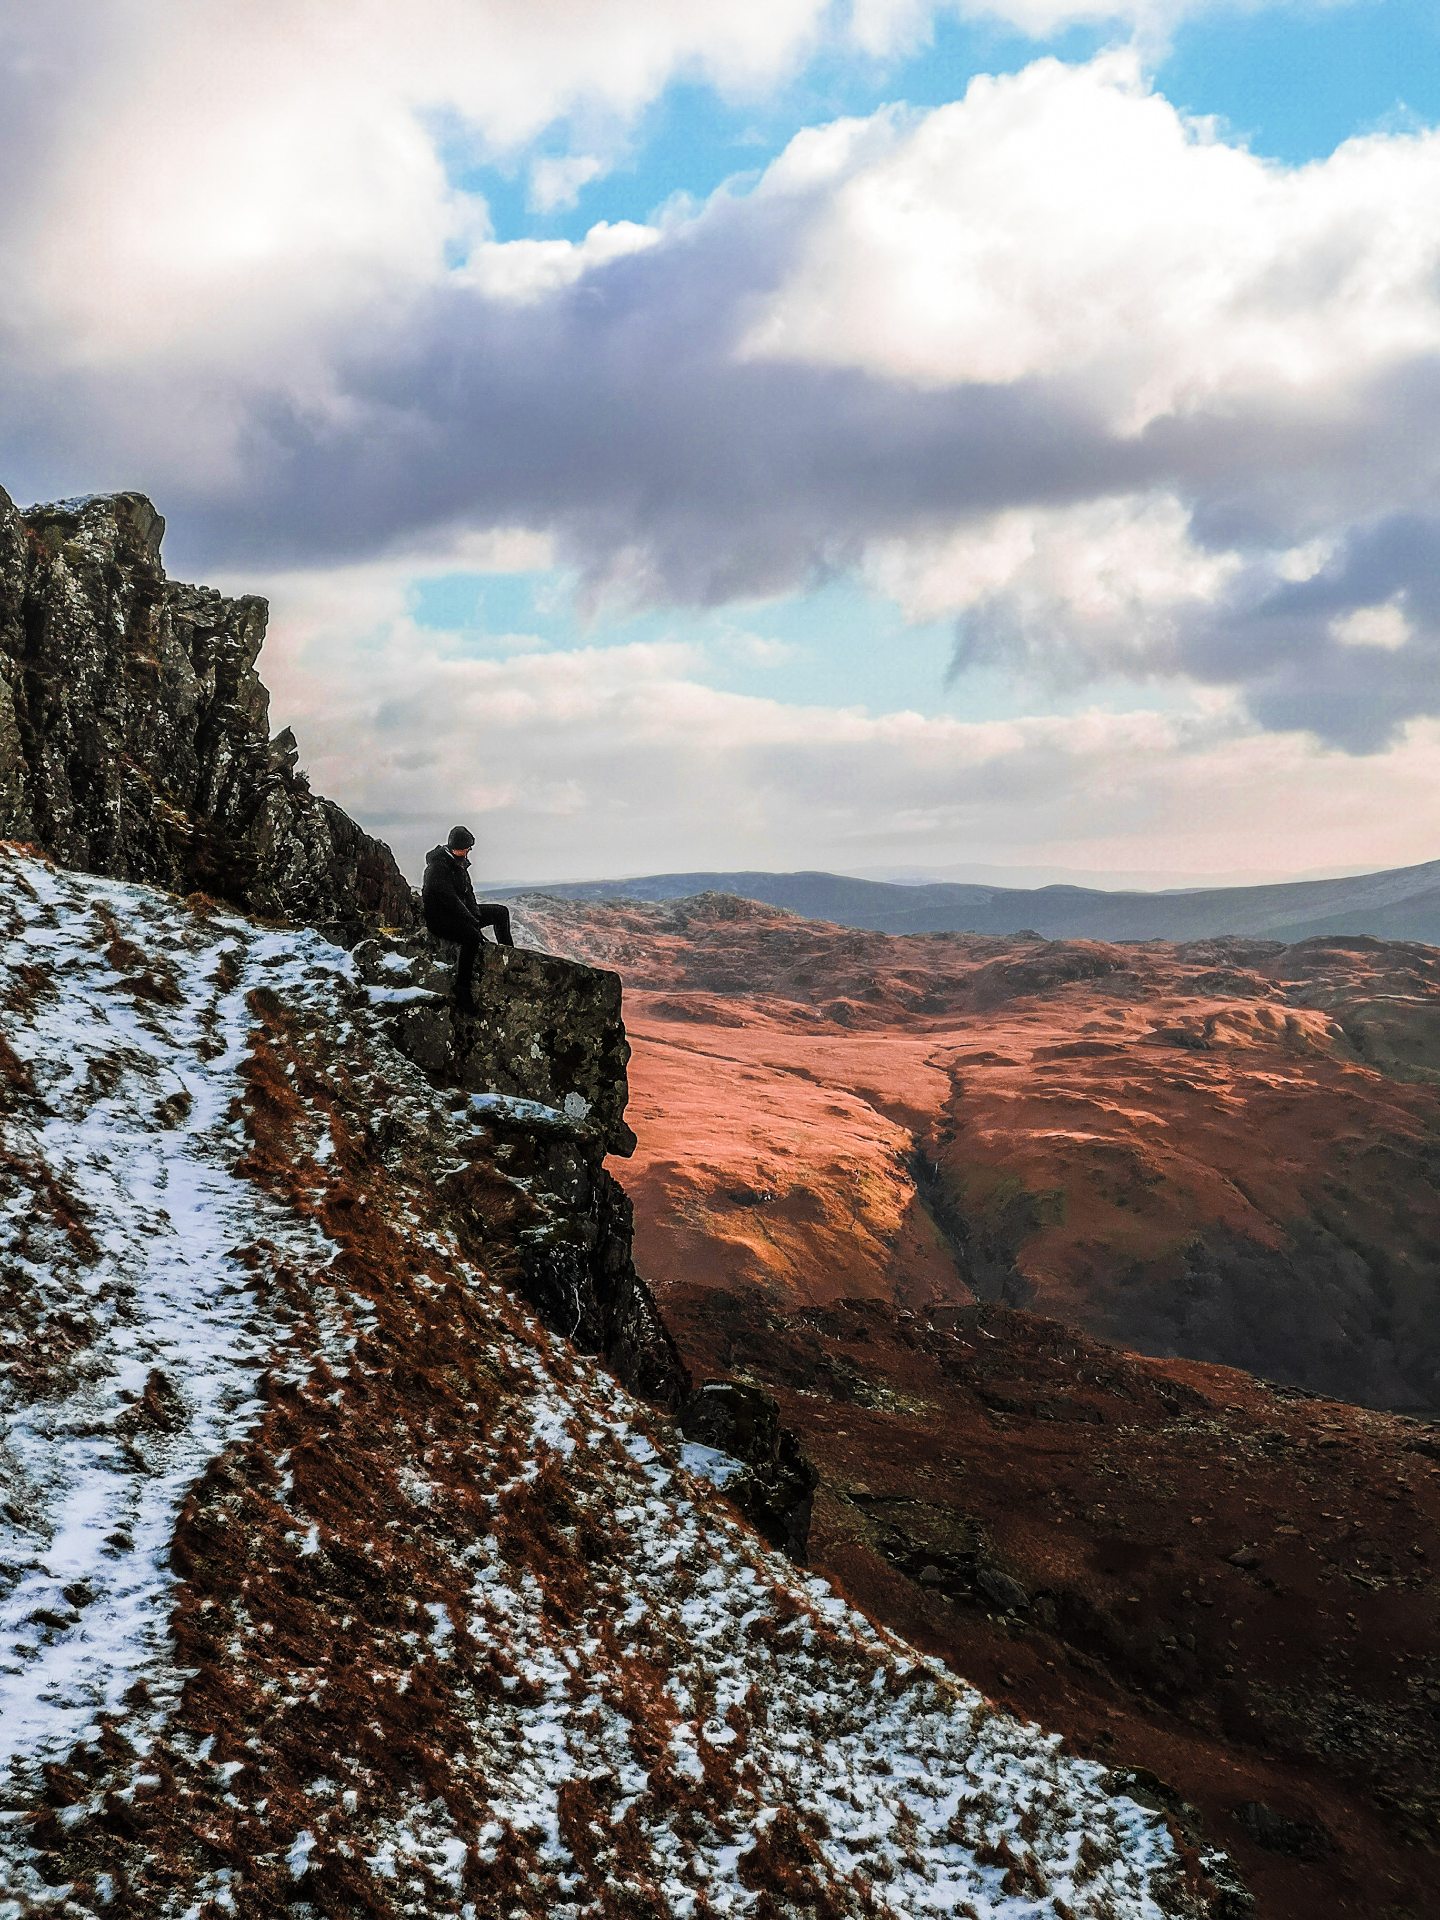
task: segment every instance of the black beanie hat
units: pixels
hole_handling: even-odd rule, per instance
[[[447,849],[470,849],[475,843],[475,837],[464,825],[456,825],[451,829],[447,839]]]

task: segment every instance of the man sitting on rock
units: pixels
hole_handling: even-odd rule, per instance
[[[462,825],[453,826],[444,845],[434,847],[427,855],[422,890],[422,912],[427,927],[434,935],[460,945],[453,1001],[460,1012],[473,1015],[477,1011],[472,992],[473,971],[484,928],[493,928],[498,943],[513,947],[508,907],[501,904],[477,904],[468,869],[469,852],[475,843],[474,835]]]

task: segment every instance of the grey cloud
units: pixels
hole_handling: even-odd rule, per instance
[[[1440,519],[1405,512],[1350,531],[1333,561],[1308,580],[1276,583],[1255,569],[1216,606],[1189,623],[1178,650],[1184,666],[1201,679],[1244,685],[1254,717],[1268,728],[1309,730],[1353,752],[1376,752],[1390,744],[1410,717],[1440,713]],[[1333,624],[1344,616],[1393,604],[1405,615],[1411,635],[1394,650],[1348,644],[1336,637]]]
[[[1328,405],[1311,393],[1301,399],[1275,394],[1241,407],[1234,405],[1156,421],[1143,437],[1158,470],[1180,480],[1192,509],[1192,534],[1201,544],[1219,550],[1282,548],[1368,522],[1402,507],[1440,503],[1440,355],[1425,352],[1334,395]]]
[[[1165,488],[1188,505],[1198,540],[1252,561],[1225,602],[1187,619],[1153,655],[1153,667],[1239,684],[1266,725],[1313,730],[1356,751],[1380,746],[1410,714],[1436,712],[1433,515],[1440,500],[1440,359],[1419,359],[1326,408],[1275,400],[1167,418],[1136,437],[1109,430],[1084,396],[1057,379],[925,390],[857,371],[734,357],[748,316],[793,260],[810,210],[802,197],[717,201],[699,222],[524,308],[453,285],[418,301],[400,326],[361,315],[332,372],[342,404],[312,411],[271,395],[247,401],[238,475],[208,479],[187,461],[187,415],[238,402],[220,387],[171,386],[163,369],[118,384],[91,373],[33,389],[15,369],[0,375],[0,478],[49,493],[128,483],[154,492],[171,520],[171,559],[178,572],[253,571],[375,557],[483,523],[550,527],[564,557],[594,586],[620,574],[642,599],[699,605],[798,588],[853,563],[868,540],[932,532],[970,516]],[[1336,605],[1371,605],[1403,593],[1420,632],[1395,655],[1338,646],[1327,630]],[[1347,541],[1335,578],[1305,594],[1277,587],[1269,555],[1317,534]],[[960,656],[1002,655],[1015,642],[997,609],[961,634]],[[1112,662],[1086,658],[1083,637],[1059,652],[1071,677],[1110,670]]]
[[[696,237],[618,262],[537,306],[511,309],[459,291],[435,296],[401,339],[354,353],[341,376],[361,424],[340,434],[317,434],[306,419],[274,412],[256,428],[252,480],[243,496],[196,503],[187,517],[205,551],[226,564],[256,558],[309,561],[359,555],[451,522],[511,520],[554,526],[569,557],[589,575],[603,578],[619,554],[638,551],[657,597],[698,604],[786,588],[853,559],[862,540],[1020,499],[1060,502],[1087,497],[1108,467],[1111,484],[1125,485],[1149,463],[1143,449],[1108,448],[1073,400],[1029,386],[922,392],[854,372],[733,358],[747,299],[777,280],[794,238],[794,208],[786,218],[716,217]]]

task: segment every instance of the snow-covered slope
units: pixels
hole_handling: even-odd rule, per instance
[[[142,1673],[168,1704],[178,1692],[168,1661],[169,1548],[181,1504],[201,1465],[252,1429],[263,1403],[257,1391],[280,1330],[259,1305],[238,1252],[260,1224],[295,1257],[312,1263],[333,1253],[317,1231],[234,1178],[230,1165],[243,1142],[233,1109],[250,1026],[245,997],[267,959],[266,942],[215,941],[215,929],[180,920],[163,898],[7,860],[4,984],[9,1089],[0,1249],[8,1280],[3,1335],[10,1372],[3,1459],[5,1503],[19,1530],[0,1611],[0,1759],[61,1758],[99,1713],[119,1711],[126,1688]]]
[[[1196,1877],[1162,1820],[1040,1731],[1009,1720],[760,1544],[695,1468],[725,1472],[536,1322],[504,1283],[526,1238],[547,1230],[527,1191],[525,1125],[565,1125],[431,1089],[388,1041],[385,1016],[339,949],[138,888],[83,878],[4,849],[0,875],[0,1914],[475,1916],[1154,1916],[1204,1911]]]

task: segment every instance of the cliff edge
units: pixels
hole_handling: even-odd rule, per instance
[[[802,1551],[815,1477],[763,1389],[713,1379],[695,1388],[631,1259],[630,1207],[604,1160],[628,1149],[626,1043],[617,975],[542,954],[486,948],[477,1019],[447,1003],[448,955],[415,926],[413,900],[387,851],[305,784],[255,673],[264,604],[170,584],[159,567],[159,518],[139,495],[116,495],[0,520],[0,1257],[0,1920],[142,1914],[163,1920],[371,1915],[447,1920],[606,1920],[739,1914],[866,1920],[1052,1914],[1056,1920],[1216,1920],[1235,1913],[1222,1857],[1199,1852],[1181,1821],[873,1624],[773,1546]]]
[[[604,1161],[633,1151],[620,980],[614,972],[541,952],[483,947],[478,1018],[459,1016],[448,999],[454,948],[433,940],[420,923],[415,895],[388,849],[308,785],[291,731],[269,737],[269,695],[256,670],[269,612],[265,600],[169,581],[160,560],[164,522],[148,498],[132,492],[88,496],[21,510],[0,490],[0,839],[37,847],[64,867],[227,904],[262,919],[313,930],[352,952],[367,999],[398,1049],[437,1090],[484,1113],[499,1161],[530,1170],[502,1213],[509,1245],[496,1262],[555,1333],[605,1359],[624,1384],[738,1458],[729,1495],[773,1544],[804,1554],[815,1476],[761,1388],[695,1386],[633,1261],[631,1206]]]

